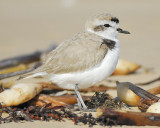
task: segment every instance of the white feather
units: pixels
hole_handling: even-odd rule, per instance
[[[86,88],[91,86],[95,84],[100,81],[101,81],[107,77],[112,74],[117,64],[119,56],[120,51],[118,39],[116,42],[115,48],[111,50],[108,50],[108,51],[105,57],[101,63],[92,69],[84,72],[71,73],[61,74],[52,74],[49,79],[53,82],[57,84],[59,86],[63,88],[72,89],[76,86],[74,85],[77,84],[79,85],[79,88]]]

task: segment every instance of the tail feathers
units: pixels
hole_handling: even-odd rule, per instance
[[[47,72],[37,72],[39,73],[29,74],[28,74],[21,76],[20,77],[18,80],[23,79],[33,78],[36,77],[40,77],[44,76],[48,74]]]

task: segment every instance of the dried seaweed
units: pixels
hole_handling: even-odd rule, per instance
[[[103,105],[104,107],[118,109],[125,108],[126,106],[126,104],[118,100],[112,99],[107,99]]]
[[[95,93],[89,100],[86,100],[84,101],[88,109],[92,109],[97,108],[100,106],[104,106],[103,105],[107,99],[111,99],[111,98],[108,94],[104,93],[96,92]]]
[[[51,104],[47,104],[45,107],[31,106],[24,107],[22,104],[22,106],[14,107],[10,107],[2,108],[2,105],[0,111],[0,123],[18,122],[23,121],[32,121],[36,120],[47,121],[53,120],[60,121],[66,121],[63,119],[68,119],[73,121],[75,125],[81,123],[85,125],[89,125],[91,127],[94,125],[100,124],[101,125],[117,125],[117,122],[118,121],[107,118],[109,119],[104,119],[103,117],[97,118],[93,117],[91,113],[87,114],[88,113],[83,113],[80,115],[77,114],[71,111],[71,110],[61,106],[53,107],[51,107]],[[4,118],[2,117],[2,113],[4,113],[4,112],[8,114],[8,116]]]
[[[45,121],[55,120],[58,121],[66,121],[63,119],[68,119],[73,121],[75,125],[81,123],[85,125],[89,125],[91,127],[94,125],[100,124],[101,125],[117,125],[116,120],[104,119],[102,117],[98,118],[93,117],[91,113],[87,114],[88,113],[77,114],[72,111],[74,110],[62,106],[58,106],[52,107],[51,103],[47,104],[43,107],[35,106],[27,104],[29,103],[24,103],[24,104],[14,107],[9,107],[3,108],[1,105],[0,112],[0,123],[14,122],[18,122],[23,120],[28,121],[38,120]],[[90,107],[95,108],[95,106],[103,106],[106,101],[106,99],[110,100],[112,98],[108,95],[109,94],[96,92],[92,97],[91,100],[87,100],[84,102],[87,102]],[[3,118],[2,113],[5,113],[3,112],[8,113],[8,117]],[[93,104],[94,103],[96,104]]]
[[[126,104],[124,104],[124,103],[114,99],[112,99],[112,97],[108,94],[104,92],[102,93],[98,92],[94,92],[96,93],[89,99],[84,101],[88,109],[95,109],[102,106],[110,108],[115,108],[119,109],[126,106]]]
[[[80,123],[80,122],[84,124],[89,124],[87,125],[91,126],[96,124],[96,118],[93,117],[91,113],[90,114],[86,114],[86,113],[82,115],[78,116],[78,115],[74,113],[69,110],[65,109],[65,108],[60,106],[56,107],[51,107],[51,104],[48,104],[44,107],[30,106],[22,108],[18,107],[10,107],[2,108],[1,106],[0,119],[0,123],[17,122],[24,120],[27,121],[39,120],[44,121],[56,120],[57,121],[65,121],[62,119],[69,119],[73,121],[76,124]],[[4,112],[8,114],[8,116],[4,118],[2,117],[2,113],[4,113]]]

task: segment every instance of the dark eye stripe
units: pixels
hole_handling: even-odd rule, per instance
[[[119,22],[118,18],[114,17],[110,20],[117,23],[119,23]]]
[[[98,25],[100,26],[96,26],[94,29],[94,31],[103,31],[104,30],[104,26],[102,25]]]

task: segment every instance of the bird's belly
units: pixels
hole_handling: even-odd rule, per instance
[[[63,88],[69,89],[73,89],[75,86],[75,84],[78,84],[79,86],[79,88],[87,88],[103,80],[107,77],[112,74],[117,64],[119,56],[119,47],[108,51],[105,57],[101,63],[95,67],[92,68],[92,69],[84,71],[84,72],[71,73],[59,74],[52,74],[50,78],[50,80],[54,83],[55,83],[59,86]]]

